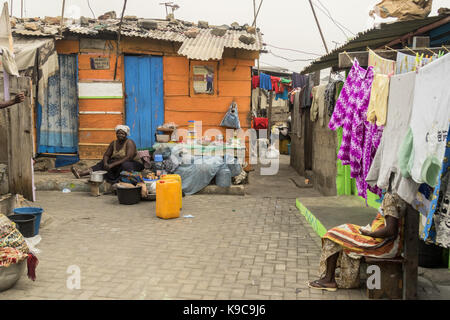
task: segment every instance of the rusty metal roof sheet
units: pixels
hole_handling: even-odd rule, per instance
[[[121,31],[122,36],[152,39],[182,43],[178,53],[192,59],[206,60],[215,59],[221,59],[223,54],[224,48],[237,48],[246,50],[257,51],[261,50],[263,45],[262,37],[259,30],[254,34],[247,32],[247,25],[230,27],[220,26],[226,29],[226,33],[222,36],[217,36],[210,33],[216,26],[210,26],[207,28],[202,28],[194,23],[177,20],[159,20],[143,19],[155,23],[156,28],[144,28],[141,23],[142,19],[136,19],[134,20],[123,20]],[[72,35],[99,37],[108,34],[117,34],[119,27],[119,19],[98,20],[88,19],[89,22],[81,24],[81,21],[67,22],[62,31],[63,36]],[[15,18],[16,23],[12,30],[13,34],[21,36],[38,37],[55,37],[59,32],[59,25],[55,25],[45,19],[23,19]],[[239,39],[243,35],[256,39],[253,44],[246,44]],[[197,36],[193,38],[185,34],[192,29],[198,30]],[[35,25],[37,30],[32,30],[25,28],[28,21]]]

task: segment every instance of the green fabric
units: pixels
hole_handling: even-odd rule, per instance
[[[399,149],[398,154],[398,162],[400,170],[401,175],[406,178],[410,178],[410,172],[412,164],[413,152],[413,135],[412,130],[410,127]]]
[[[439,174],[441,169],[441,162],[439,162],[437,158],[433,156],[434,157],[427,157],[421,169],[421,179],[427,184],[432,187],[434,187],[437,185],[438,181]]]
[[[281,78],[280,82],[284,84],[289,84],[293,81],[292,80],[284,78]]]

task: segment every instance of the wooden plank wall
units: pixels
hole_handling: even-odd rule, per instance
[[[187,129],[188,124],[188,120],[202,121],[202,135],[209,129],[215,129],[221,132],[226,138],[226,133],[225,128],[219,126],[219,125],[233,100],[238,104],[239,117],[242,129],[246,129],[250,128],[250,121],[248,121],[248,116],[251,106],[251,68],[254,64],[254,59],[225,58],[216,62],[217,66],[217,91],[214,96],[195,94],[190,89],[190,65],[189,61],[186,57],[164,56],[163,62],[164,66],[164,88],[165,122],[174,122],[182,129]]]
[[[190,73],[190,64],[188,59],[177,55],[180,44],[147,39],[124,38],[121,42],[120,51],[124,54],[142,54],[163,55],[164,89],[165,122],[175,122],[182,128],[187,129],[187,120],[201,120],[203,124],[203,133],[208,129],[214,128],[226,135],[225,129],[218,126],[233,100],[237,103],[241,125],[244,130],[250,128],[250,122],[248,116],[251,106],[251,68],[254,64],[256,53],[243,50],[226,49],[222,60],[215,62],[217,66],[217,75],[216,94],[212,96],[191,94],[189,77]],[[124,99],[79,99],[79,111],[120,111],[121,115],[103,115],[83,114],[79,116],[79,151],[81,159],[100,159],[109,143],[115,138],[114,127],[118,124],[125,122],[125,104]],[[115,59],[116,42],[108,40],[60,40],[56,42],[57,53],[78,53],[79,62],[79,81],[113,80]],[[110,57],[110,70],[91,70],[89,61],[91,57]],[[124,73],[123,54],[119,58],[117,79],[124,82]]]
[[[114,129],[116,125],[124,123],[124,99],[79,99],[79,155],[81,159],[101,159],[109,143],[115,139],[115,134]],[[74,53],[78,54],[78,82],[114,81],[114,72],[116,60],[116,42],[108,40],[83,39],[79,40],[62,40],[56,41],[56,47],[59,54],[67,54]],[[95,58],[97,57],[104,57],[109,58],[109,69],[101,70],[91,70],[90,58]],[[123,55],[119,55],[117,67],[117,72],[116,81],[124,82]],[[120,112],[120,114],[81,114],[87,111],[91,111]]]
[[[6,135],[2,137],[2,144],[7,146],[6,150],[8,166],[9,188],[9,192],[15,194],[20,194],[30,201],[34,201],[33,167],[32,166],[34,125],[32,107],[32,89],[31,78],[27,77],[10,77],[10,92],[12,97],[21,92],[25,92],[25,100],[21,103],[2,110],[0,112],[0,122],[1,132]]]

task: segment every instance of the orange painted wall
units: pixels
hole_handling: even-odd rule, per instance
[[[227,58],[207,64],[216,64],[215,92],[214,96],[193,94],[190,77],[190,69],[192,63],[185,57],[176,56],[177,47],[172,44],[154,41],[146,43],[145,40],[124,39],[121,48],[123,53],[154,54],[163,54],[163,64],[165,122],[174,122],[182,128],[187,129],[187,120],[203,121],[203,132],[211,128],[219,129],[225,137],[225,128],[218,126],[233,100],[237,103],[241,125],[244,130],[250,128],[250,123],[247,119],[251,104],[251,68],[254,64],[252,57],[243,57],[246,59]],[[79,111],[108,111],[121,112],[120,115],[104,115],[85,114],[79,116],[79,151],[81,159],[101,159],[107,146],[114,138],[114,126],[125,122],[125,111],[124,99],[79,99]],[[115,56],[114,52],[95,49],[91,50],[85,48],[80,50],[79,40],[57,40],[56,45],[57,51],[62,54],[77,53],[79,61],[79,81],[98,81],[113,80],[114,74]],[[90,57],[109,57],[110,70],[90,70]],[[124,82],[124,71],[123,54],[118,59],[117,80]]]
[[[187,129],[188,124],[188,120],[202,121],[203,125],[203,130],[202,135],[207,129],[214,128],[219,130],[225,135],[225,128],[219,127],[219,125],[233,100],[237,103],[241,126],[244,130],[250,128],[250,124],[247,119],[251,104],[251,67],[255,62],[252,60],[247,60],[227,58],[213,63],[216,67],[216,74],[215,95],[197,94],[193,93],[191,86],[190,71],[190,65],[193,63],[197,64],[202,62],[191,62],[185,57],[164,56],[163,60],[164,68],[164,90],[165,122],[175,122],[180,128]],[[208,65],[212,64],[209,60]]]

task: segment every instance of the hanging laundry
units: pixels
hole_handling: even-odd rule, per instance
[[[355,179],[359,195],[367,200],[367,189],[381,196],[381,190],[376,187],[369,186],[365,180],[370,168],[371,163],[374,157],[382,136],[382,127],[378,127],[366,120],[366,115],[370,97],[370,92],[374,75],[373,67],[370,67],[366,70],[360,66],[358,61],[355,59],[336,104],[335,109],[328,125],[329,128],[334,131],[339,127],[343,127],[343,133],[342,142],[337,157],[341,160],[343,165],[350,165],[351,177]]]
[[[437,185],[434,189],[432,197],[428,209],[429,209],[425,225],[421,235],[423,239],[434,242],[444,247],[450,247],[450,210],[449,206],[450,192],[450,173],[448,169],[450,162],[450,138],[447,134],[447,145],[444,158]],[[433,227],[433,223],[435,223],[434,229]]]
[[[387,110],[389,91],[389,76],[382,74],[375,74],[370,96],[370,100],[367,113],[367,120],[372,123],[376,123],[377,126],[384,126],[386,122]]]
[[[448,90],[448,83],[450,83],[450,55],[446,55],[419,69],[417,73],[415,84],[415,88],[410,127],[399,151],[400,163],[400,167],[404,176],[411,176],[413,180],[419,183],[426,183],[433,187],[437,184],[438,177],[444,156],[449,125],[450,111],[449,105],[450,101],[450,90]]]
[[[253,76],[252,77],[252,89],[258,88],[260,85],[260,76],[255,75]]]
[[[328,113],[330,117],[331,117],[334,111],[335,106],[340,94],[342,89],[344,85],[344,83],[343,81],[339,81],[338,83],[337,81],[336,87],[334,99],[334,103],[328,108]]]
[[[283,91],[279,93],[276,94],[275,100],[281,99],[284,100],[288,100],[288,94],[289,92],[286,86]]]
[[[344,83],[341,81],[336,81],[334,80],[327,84],[326,87],[324,95],[325,105],[328,115],[331,117],[333,113],[336,101],[336,90],[339,83]]]
[[[312,102],[312,94],[311,94],[313,86],[313,82],[312,78],[308,76],[308,78],[306,82],[306,84],[303,89],[304,90],[302,94],[302,108],[307,108],[311,106]]]
[[[272,87],[271,76],[263,73],[260,73],[260,82],[259,87],[263,89],[271,91],[272,89]]]
[[[293,72],[292,75],[292,87],[295,88],[302,88],[306,85],[309,80],[309,76]]]
[[[310,112],[310,120],[314,122],[317,118],[317,115],[319,118],[319,125],[324,126],[325,104],[325,99],[324,101],[325,93],[325,92],[327,85],[320,85],[315,87],[312,90],[313,99]]]
[[[277,94],[282,92],[280,88],[280,84],[281,78],[272,76],[270,76],[272,87],[272,91],[273,91]]]
[[[375,74],[394,74],[395,70],[396,61],[384,58],[375,53],[373,50],[369,49],[368,67],[369,66],[373,66]]]
[[[400,52],[397,53],[396,64],[396,69],[395,73],[398,74],[414,71],[416,71],[417,67],[426,65],[427,64],[433,60],[437,58],[436,56],[434,59],[430,58],[421,58],[417,56],[405,54]]]
[[[390,81],[390,91],[388,103],[388,113],[386,123],[381,141],[372,163],[368,174],[366,180],[371,186],[377,186],[382,189],[389,190],[389,182],[392,191],[397,194],[405,201],[411,204],[414,200],[420,185],[409,178],[402,177],[399,168],[397,152],[408,130],[413,101],[415,80],[416,75],[413,71],[409,73],[393,76]]]

